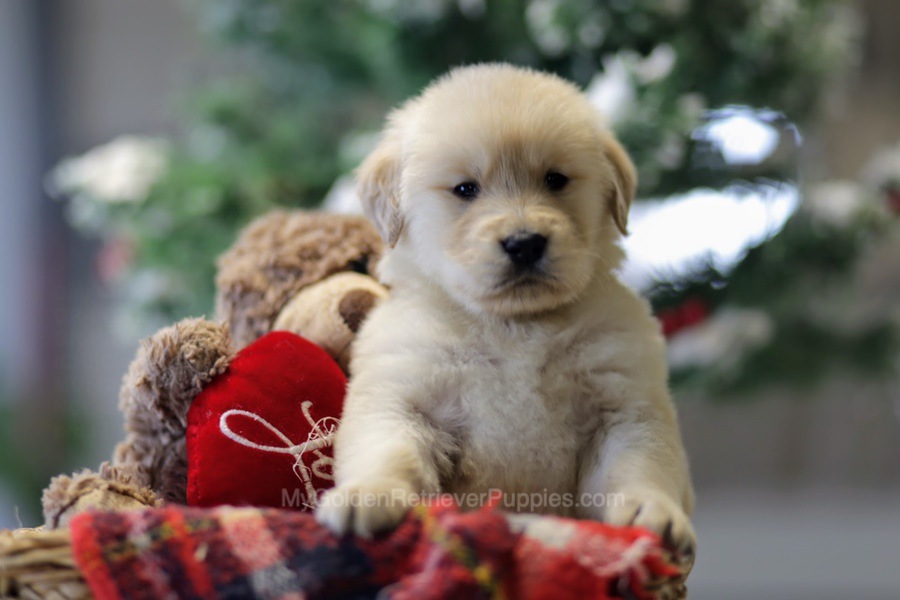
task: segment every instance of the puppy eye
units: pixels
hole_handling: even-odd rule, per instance
[[[566,187],[569,181],[569,178],[562,174],[557,172],[552,171],[545,174],[545,186],[551,191],[559,191]]]
[[[480,192],[480,189],[477,183],[469,181],[457,185],[452,190],[453,194],[462,199],[471,200],[476,198]]]

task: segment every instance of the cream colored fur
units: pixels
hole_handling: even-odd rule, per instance
[[[621,501],[568,507],[541,507],[537,510],[649,527],[665,536],[679,550],[692,551],[695,537],[687,516],[693,500],[687,465],[667,384],[664,341],[647,304],[619,282],[613,272],[623,258],[618,242],[635,188],[634,166],[577,88],[555,77],[504,65],[482,65],[454,70],[391,115],[381,143],[359,169],[360,191],[368,213],[392,248],[381,264],[382,279],[392,288],[391,296],[371,313],[355,342],[348,395],[336,442],[336,489],[323,496],[316,516],[334,531],[368,535],[396,524],[408,507],[407,494],[501,490],[506,494],[531,492],[607,494]],[[523,276],[514,270],[499,241],[520,230],[540,233],[550,239],[538,272]],[[453,187],[468,180],[479,184],[479,197],[467,201],[452,194]],[[553,192],[544,183],[551,170],[570,178],[567,187]],[[392,501],[366,502],[379,493]]]

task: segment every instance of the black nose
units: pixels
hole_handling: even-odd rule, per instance
[[[500,242],[503,249],[514,264],[522,266],[531,266],[538,262],[544,254],[548,242],[548,238],[539,234],[527,232],[519,232],[508,237]]]

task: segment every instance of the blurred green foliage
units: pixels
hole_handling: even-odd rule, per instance
[[[184,316],[211,313],[215,260],[249,219],[276,206],[317,207],[337,179],[351,171],[373,144],[387,111],[453,66],[484,61],[505,61],[553,72],[590,89],[610,89],[619,96],[612,125],[639,168],[641,197],[664,197],[700,186],[726,187],[736,180],[796,179],[796,162],[778,162],[741,169],[728,168],[718,149],[694,135],[710,110],[735,105],[767,108],[788,123],[811,124],[831,86],[855,59],[858,22],[846,0],[566,0],[190,0],[189,7],[227,66],[193,86],[183,118],[183,134],[169,146],[166,171],[139,202],[107,202],[78,190],[76,226],[108,240],[125,239],[134,252],[119,286],[123,304],[144,333]],[[750,304],[773,310],[780,327],[801,309],[805,290],[785,272],[810,268],[802,286],[834,271],[831,261],[851,260],[857,249],[853,232],[837,232],[841,239],[825,245],[798,220],[772,242],[752,251],[736,274],[700,271],[693,282],[665,282],[652,294],[657,307],[680,301],[696,286],[710,290],[710,303]],[[823,264],[805,264],[814,255]],[[777,287],[776,294],[755,293]]]
[[[210,312],[215,258],[249,219],[277,205],[316,207],[336,179],[353,168],[369,148],[387,110],[453,66],[482,61],[506,61],[555,72],[584,86],[615,63],[624,67],[630,96],[626,114],[614,126],[639,167],[642,196],[666,195],[694,187],[691,135],[706,108],[736,103],[770,107],[801,123],[811,117],[831,80],[852,57],[853,17],[841,0],[804,0],[783,4],[750,0],[619,0],[610,2],[533,0],[303,0],[191,0],[199,24],[228,61],[226,71],[196,84],[184,117],[184,135],[172,145],[168,170],[143,202],[96,207],[86,227],[105,237],[123,236],[135,245],[134,263],[123,290],[123,304],[153,318],[150,327],[189,314]],[[676,58],[664,72],[647,74],[644,60],[662,47]],[[665,161],[658,156],[662,146],[670,149]]]

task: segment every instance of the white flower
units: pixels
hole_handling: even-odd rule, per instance
[[[127,202],[138,202],[144,199],[152,186],[164,173],[168,164],[167,145],[163,140],[133,136],[124,136],[97,147],[80,156],[65,159],[52,171],[48,179],[48,185],[52,194],[86,195],[95,200],[112,203]]]
[[[566,30],[557,23],[556,15],[561,5],[560,0],[531,0],[526,9],[526,21],[532,38],[543,53],[549,56],[558,56],[571,46],[571,40]]]
[[[623,51],[604,59],[602,72],[596,74],[587,87],[586,92],[589,99],[607,119],[611,126],[624,121],[637,104],[636,97],[635,82],[650,84],[666,78],[674,68],[677,58],[673,48],[666,44],[660,44],[646,58],[642,58],[634,51]]]
[[[855,216],[859,213],[866,203],[868,196],[866,190],[857,181],[837,180],[823,182],[812,186],[805,195],[802,208],[818,221],[843,228],[849,226]]]
[[[768,314],[758,310],[727,308],[718,311],[706,321],[681,331],[671,338],[668,343],[668,358],[670,366],[674,368],[721,366],[726,367],[733,366],[745,352],[763,345],[769,341],[773,333],[773,324]]]
[[[635,60],[633,68],[636,76],[641,82],[646,84],[661,80],[668,76],[671,72],[675,65],[677,58],[675,51],[669,44],[661,44],[656,46],[653,50],[646,58]]]
[[[900,142],[896,145],[885,149],[877,153],[867,164],[863,171],[863,180],[875,189],[878,190],[888,186],[900,186]]]
[[[778,147],[781,137],[780,131],[751,109],[744,107],[732,107],[721,111],[693,134],[695,138],[710,142],[718,148],[727,163],[737,165],[753,165],[761,163],[772,155]]]
[[[362,214],[362,208],[361,202],[355,190],[355,183],[352,177],[348,176],[342,176],[333,185],[327,194],[323,202],[323,208],[326,212],[342,214]]]
[[[595,75],[585,91],[591,102],[606,118],[610,126],[622,122],[633,108],[636,100],[636,95],[632,79],[626,64],[626,59],[619,54],[604,60],[604,67],[602,72]]]

